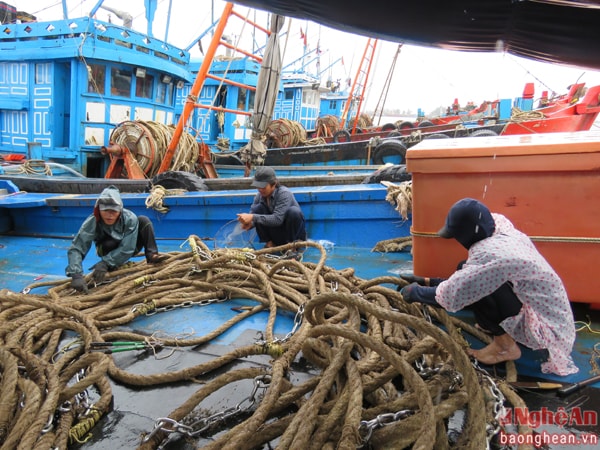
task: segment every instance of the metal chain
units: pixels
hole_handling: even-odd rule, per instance
[[[157,433],[161,431],[169,435],[168,440],[171,440],[171,433],[179,433],[192,438],[196,438],[217,423],[224,421],[229,418],[249,410],[256,402],[256,396],[259,389],[264,389],[268,388],[271,382],[271,375],[261,375],[254,378],[254,385],[250,395],[239,402],[235,406],[216,413],[210,416],[196,421],[188,425],[167,417],[158,418],[155,423],[154,428],[150,433],[143,438],[142,443],[146,443]],[[163,445],[159,446],[158,449],[164,448],[165,443],[163,440]]]
[[[187,308],[195,306],[207,306],[211,304],[224,302],[228,300],[228,298],[215,298],[213,299],[207,299],[196,301],[185,301],[178,304],[169,305],[162,307],[155,308],[146,312],[146,316],[151,316],[158,313],[170,311],[179,308]],[[143,304],[139,304],[133,306],[131,310],[134,314],[139,308],[143,307]]]
[[[73,405],[70,401],[66,401],[57,407],[56,411],[50,414],[47,422],[41,431],[42,435],[52,431],[55,419],[58,413],[65,413],[70,411]],[[76,394],[74,398],[76,405],[81,405],[84,410],[84,414],[78,415],[78,419],[87,415],[92,406],[89,403],[89,395],[86,389]],[[75,377],[76,382],[78,383],[85,378],[85,369],[80,369]]]
[[[425,355],[420,355],[422,356],[414,361],[415,368],[417,369],[418,373],[421,378],[425,379],[429,378],[435,374],[436,374],[441,370],[442,366],[441,364],[433,367],[429,367],[426,360]]]
[[[491,439],[501,431],[501,420],[506,414],[506,410],[504,406],[505,401],[505,397],[500,390],[488,372],[481,368],[476,360],[473,360],[472,364],[475,369],[489,384],[491,394],[495,401],[492,411],[493,415],[493,419],[486,426],[486,449],[489,450],[491,447]]]
[[[361,421],[359,427],[358,431],[361,437],[361,441],[362,443],[359,448],[364,448],[370,439],[374,430],[378,428],[392,424],[408,417],[414,414],[413,410],[406,409],[404,410],[400,410],[395,413],[386,413],[378,415],[376,418],[367,421],[365,420]]]
[[[282,344],[290,340],[292,336],[296,333],[298,329],[301,325],[303,320],[305,308],[303,304],[298,307],[298,309],[294,318],[294,323],[291,331],[287,333],[283,339],[275,338],[271,344]],[[265,345],[268,343],[263,340],[257,340],[256,345]]]

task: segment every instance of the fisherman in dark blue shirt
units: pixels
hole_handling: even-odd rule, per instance
[[[269,167],[259,167],[256,171],[252,186],[257,188],[258,192],[248,213],[238,214],[238,219],[244,230],[249,230],[254,226],[261,242],[266,242],[265,248],[278,246],[297,241],[305,241],[307,236],[305,225],[305,219],[300,207],[293,194],[287,187],[280,185],[273,169]]]

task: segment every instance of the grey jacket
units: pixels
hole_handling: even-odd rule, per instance
[[[83,223],[73,240],[67,254],[68,258],[68,265],[65,270],[67,277],[76,274],[83,274],[82,262],[89,250],[93,241],[97,245],[107,238],[116,240],[121,242],[117,248],[102,256],[101,259],[111,268],[119,266],[125,263],[134,255],[136,248],[139,224],[138,218],[131,210],[121,209],[121,214],[115,225],[109,226],[102,221],[99,211],[99,204],[108,202],[122,206],[122,201],[118,189],[112,186],[105,189],[100,195],[97,201],[93,213]]]

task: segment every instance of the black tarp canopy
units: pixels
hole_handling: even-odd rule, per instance
[[[462,51],[501,51],[539,61],[552,62],[593,69],[600,69],[600,0],[234,0],[239,4],[291,17],[310,20],[338,30],[394,42]]]

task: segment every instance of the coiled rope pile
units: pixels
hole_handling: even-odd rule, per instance
[[[364,113],[362,113],[357,117],[359,118],[353,117],[349,120],[347,127],[351,129],[354,125],[355,120],[356,122],[356,127],[364,129],[369,128],[373,126],[373,122],[370,116]]]
[[[273,142],[274,148],[288,148],[303,145],[307,138],[307,133],[303,126],[298,122],[286,119],[277,119],[271,121],[268,126],[266,132],[267,138]]]
[[[514,122],[518,123],[526,121],[537,120],[541,120],[545,118],[544,112],[539,111],[524,111],[514,106],[511,110],[511,116],[508,122]]]
[[[53,174],[51,169],[49,165],[45,161],[41,160],[26,160],[19,166],[18,173],[38,175],[38,174],[42,174],[48,176],[52,176]]]
[[[119,124],[111,133],[110,142],[126,147],[133,153],[140,167],[149,178],[156,175],[175,131],[175,127],[152,121],[126,121]],[[193,135],[183,131],[169,169],[175,171],[195,172],[199,154],[199,147]]]
[[[0,423],[1,448],[66,448],[68,444],[86,439],[86,434],[109,409],[112,393],[109,379],[130,386],[153,386],[202,380],[207,382],[142,439],[138,449],[154,449],[177,431],[199,439],[188,419],[201,413],[201,401],[224,385],[245,379],[267,380],[263,398],[241,419],[209,440],[204,449],[253,449],[275,440],[279,449],[387,448],[438,449],[456,448],[482,450],[497,427],[498,414],[504,395],[514,406],[523,406],[521,401],[503,382],[495,381],[468,360],[461,329],[489,342],[481,332],[440,310],[405,303],[394,287],[402,283],[398,277],[382,277],[370,280],[358,278],[352,269],[335,270],[326,266],[326,252],[316,241],[260,250],[226,249],[211,251],[197,236],[189,237],[190,252],[171,252],[167,261],[157,266],[139,262],[109,273],[112,283],[94,287],[88,295],[75,295],[66,281],[33,284],[27,288],[50,287],[44,296],[0,291],[0,364],[2,368]],[[158,374],[136,374],[117,367],[111,355],[92,352],[93,344],[128,340],[154,347],[158,342],[142,334],[114,330],[149,312],[165,311],[174,306],[245,297],[257,304],[203,337],[185,339],[161,338],[162,348],[204,345],[236,323],[260,311],[268,311],[269,318],[262,342],[242,347],[200,365]],[[274,252],[297,249],[298,245],[317,248],[321,256],[317,264],[271,257]],[[276,339],[273,330],[276,314],[287,310],[301,318],[284,339]],[[294,384],[288,376],[298,358],[304,358],[315,369],[311,378]],[[268,353],[272,363],[221,372],[228,363]],[[465,419],[458,436],[451,439],[446,419],[463,410]],[[97,390],[98,401],[86,401],[91,388]],[[507,364],[510,379],[515,377],[514,364]]]
[[[326,115],[318,118],[316,124],[316,132],[317,136],[324,137],[332,137],[336,132],[340,130],[340,126],[339,117],[332,115]]]

